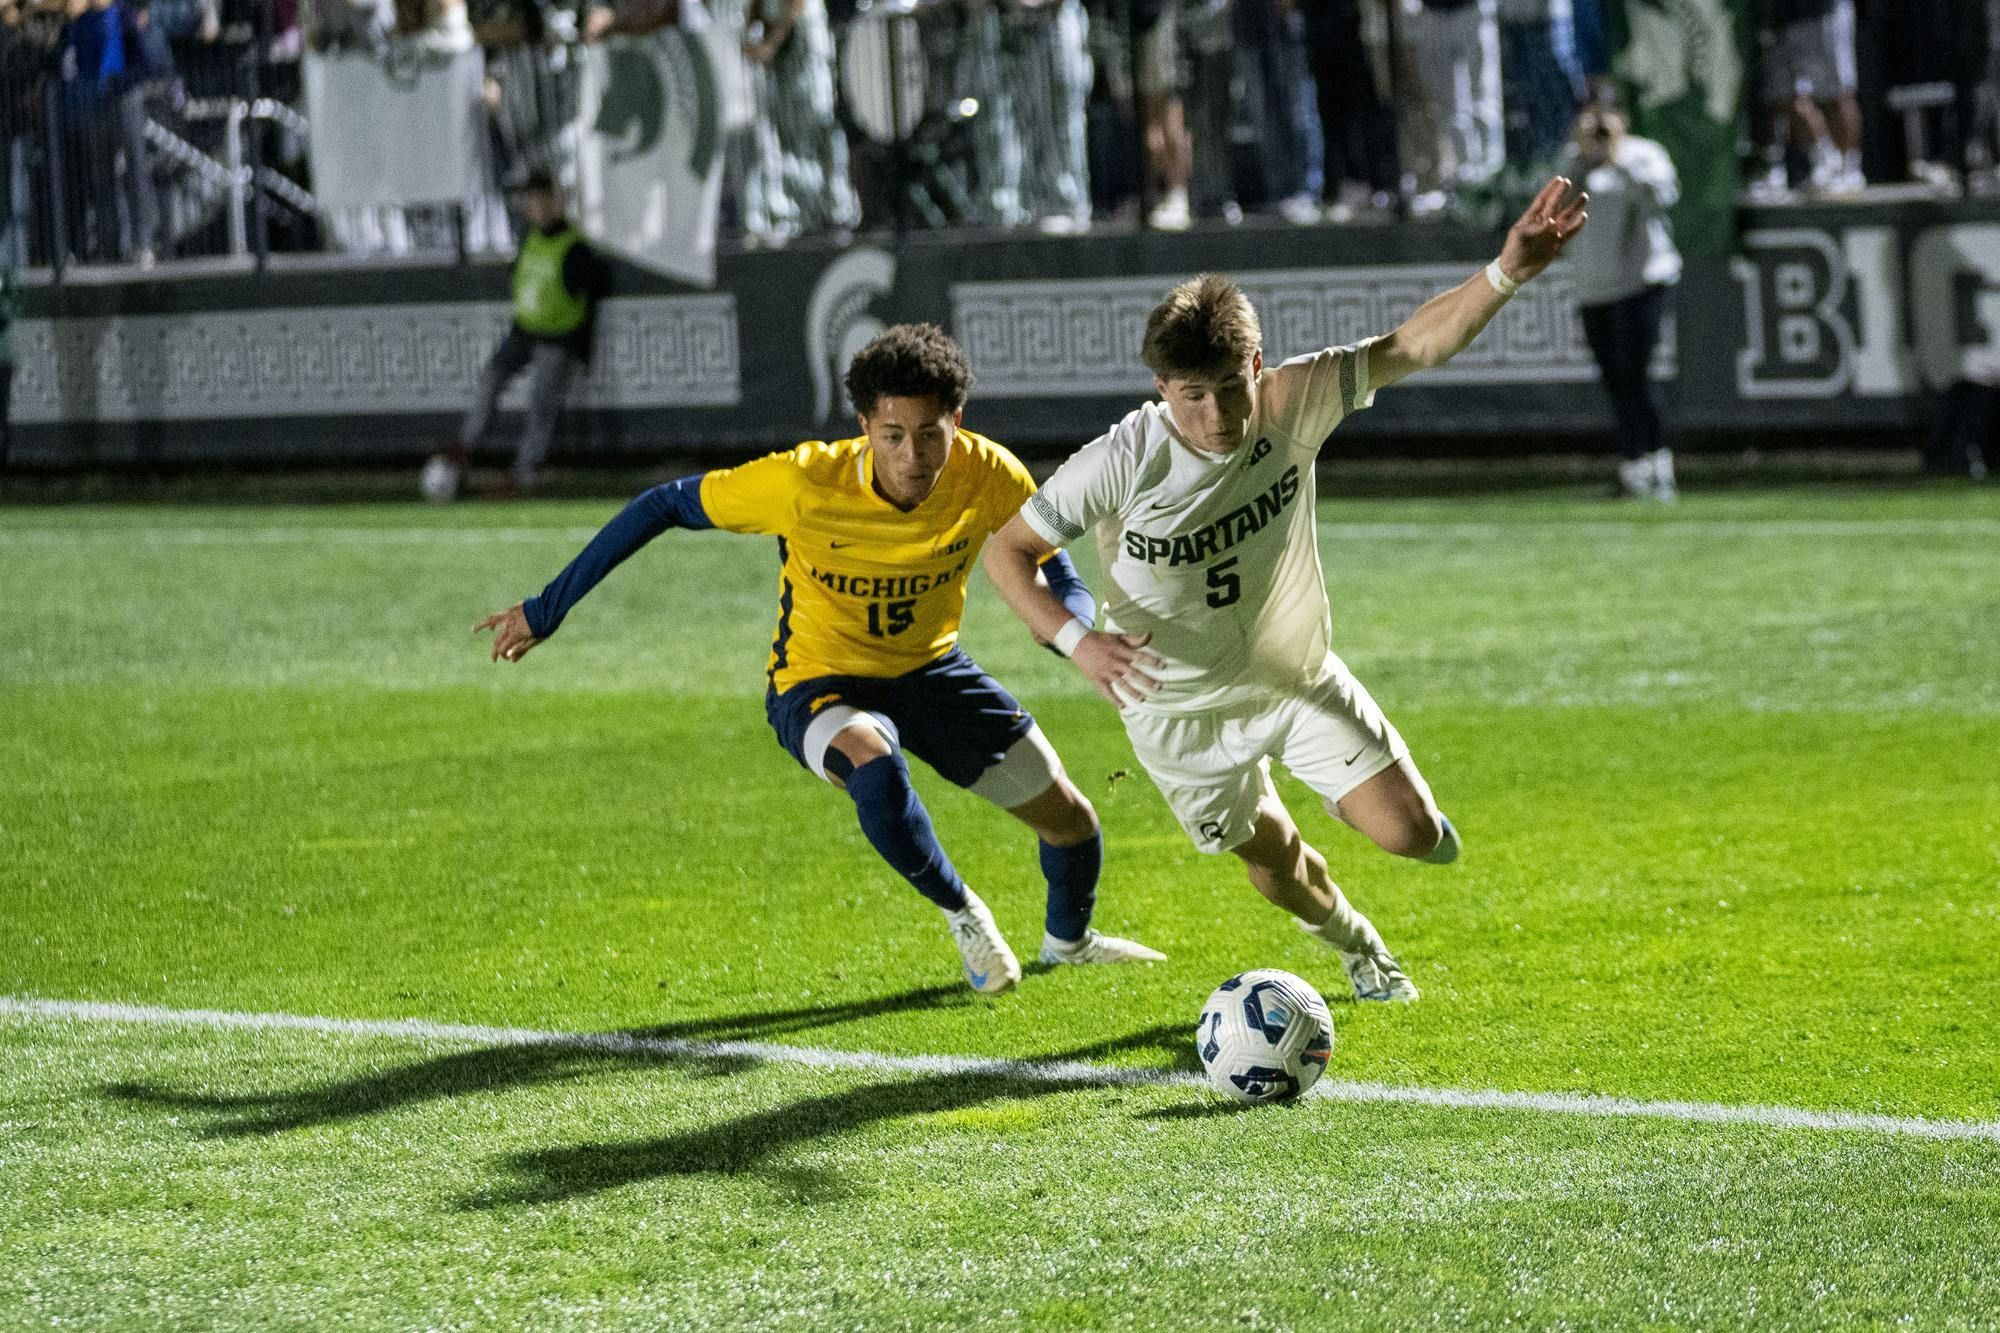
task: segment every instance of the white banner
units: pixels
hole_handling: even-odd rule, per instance
[[[417,55],[386,61],[368,54],[305,54],[303,70],[315,197],[325,210],[375,206],[406,207],[460,201],[483,194],[481,95],[484,77],[483,57],[477,48],[452,55]]]
[[[714,285],[716,236],[725,136],[737,90],[740,57],[734,54],[739,34],[712,25],[664,30],[639,37],[619,37],[583,48],[577,161],[578,219],[585,232],[603,246],[646,268],[704,286]]]

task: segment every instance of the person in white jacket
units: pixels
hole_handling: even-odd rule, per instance
[[[1567,250],[1564,267],[1573,284],[1585,332],[1612,404],[1622,459],[1617,472],[1620,495],[1671,502],[1676,496],[1666,387],[1650,373],[1683,264],[1673,241],[1667,211],[1678,198],[1677,173],[1661,144],[1629,133],[1624,118],[1614,108],[1593,104],[1578,116],[1564,172],[1590,194],[1592,223]]]

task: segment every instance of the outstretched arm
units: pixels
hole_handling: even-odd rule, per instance
[[[474,632],[493,630],[492,660],[516,660],[555,632],[572,607],[614,568],[656,536],[671,528],[707,529],[714,526],[700,500],[701,475],[653,487],[636,498],[611,520],[540,594],[480,622]]]
[[[1150,635],[1119,635],[1095,631],[1051,590],[1055,578],[1045,584],[1036,574],[1046,560],[1051,567],[1061,554],[1017,514],[987,544],[982,566],[1004,600],[1038,639],[1070,657],[1103,697],[1122,709],[1129,698],[1143,697],[1158,685],[1147,672],[1161,665],[1158,656],[1144,650]]]
[[[1509,231],[1498,259],[1489,268],[1424,304],[1395,330],[1368,347],[1368,381],[1378,390],[1415,372],[1443,365],[1477,337],[1518,287],[1548,267],[1587,220],[1584,208],[1589,196],[1579,193],[1565,205],[1564,201],[1572,182],[1560,176],[1551,179]]]

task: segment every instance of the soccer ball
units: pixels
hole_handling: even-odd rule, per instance
[[[1222,983],[1206,1000],[1196,1032],[1197,1050],[1213,1088],[1246,1104],[1288,1100],[1302,1094],[1321,1078],[1330,1057],[1334,1036],[1329,1009],[1320,994],[1302,978],[1281,970],[1261,969],[1242,973]]]
[[[448,504],[456,498],[462,478],[462,469],[457,460],[447,453],[438,453],[430,457],[423,466],[420,476],[420,488],[423,498],[433,504]]]

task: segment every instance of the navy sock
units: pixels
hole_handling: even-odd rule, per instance
[[[893,752],[856,767],[846,779],[846,791],[854,803],[861,828],[882,859],[929,900],[947,911],[958,911],[967,905],[965,884],[940,845],[927,812],[911,782],[908,768],[901,754]]]
[[[1040,863],[1048,884],[1046,920],[1047,932],[1059,940],[1076,941],[1085,937],[1094,908],[1096,889],[1102,862],[1102,834],[1095,831],[1087,841],[1066,847],[1057,847],[1044,841],[1040,843]]]

